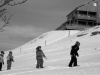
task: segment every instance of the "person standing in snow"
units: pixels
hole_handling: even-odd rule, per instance
[[[68,66],[67,66],[72,67],[72,66],[79,66],[77,65],[77,57],[79,57],[78,50],[79,50],[80,42],[76,41],[75,45],[72,46],[71,48],[70,55],[71,55],[71,60]],[[78,56],[76,57],[76,56]]]
[[[41,46],[38,46],[36,49],[36,59],[37,61],[36,68],[44,68],[43,65],[43,57],[47,59],[45,55],[41,49]]]
[[[11,69],[12,61],[14,62],[12,54],[12,52],[11,50],[6,58],[7,58],[7,70],[10,70]]]
[[[2,63],[4,66],[4,58],[3,58],[5,53],[3,52],[5,51],[1,51],[0,58],[0,71],[2,71]]]

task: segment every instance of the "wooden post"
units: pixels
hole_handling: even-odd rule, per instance
[[[86,22],[86,26],[88,26],[88,22]]]
[[[46,45],[46,39],[45,41],[45,47]]]
[[[21,51],[21,46],[20,48],[20,53]]]
[[[70,37],[70,31],[69,29],[68,37]]]

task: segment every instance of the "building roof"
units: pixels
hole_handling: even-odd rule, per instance
[[[71,12],[67,15],[67,16],[74,12],[74,11],[79,10],[89,11],[93,12],[97,12],[98,1],[97,0],[93,0],[91,1],[90,1],[84,4],[77,7]]]

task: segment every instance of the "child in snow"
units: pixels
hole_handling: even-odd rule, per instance
[[[7,70],[10,70],[11,69],[12,61],[14,62],[12,54],[12,52],[11,50],[6,58],[7,58]]]
[[[41,49],[41,46],[38,46],[36,49],[36,57],[37,63],[36,68],[44,68],[43,65],[43,57],[47,59],[45,55]]]
[[[71,56],[71,60],[68,66],[71,67],[73,66],[71,65],[75,66],[79,66],[77,64],[77,58],[79,55],[78,52],[80,44],[81,43],[77,41],[75,44],[75,45],[72,46],[70,54]],[[77,57],[76,57],[76,56],[77,56]]]
[[[1,51],[0,58],[0,71],[2,71],[2,63],[4,66],[4,58],[3,58],[5,53],[3,52],[5,51]]]

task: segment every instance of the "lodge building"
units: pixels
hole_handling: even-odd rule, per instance
[[[100,0],[94,0],[90,1],[84,4],[79,6],[76,8],[65,17],[67,17],[67,21],[65,22],[55,30],[73,30],[82,29],[95,26],[98,25],[100,25],[100,18],[99,13],[100,15],[99,8],[100,10],[99,6],[100,8],[99,1]]]

